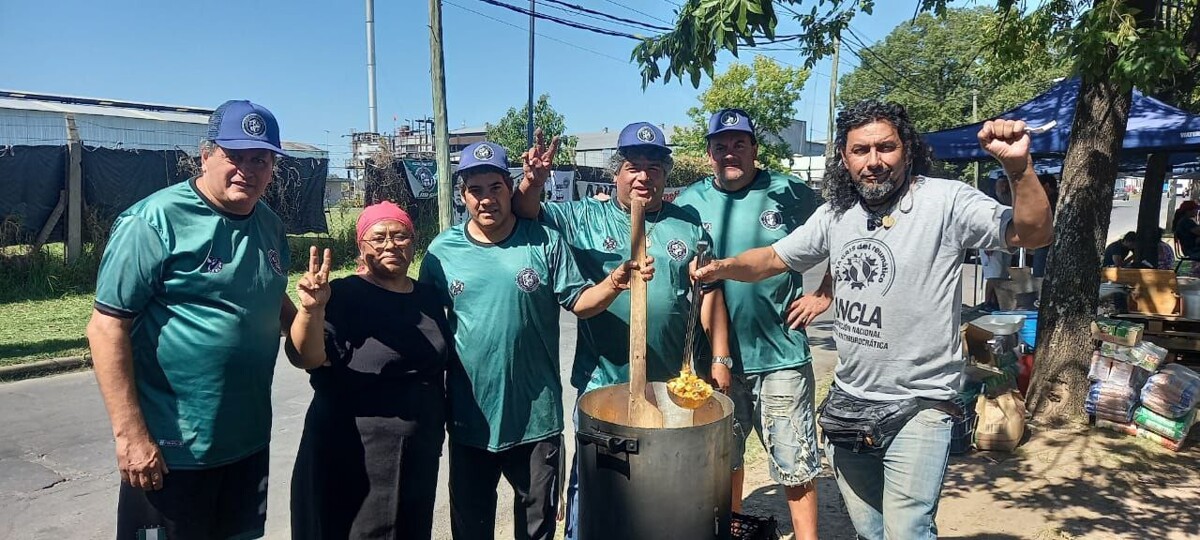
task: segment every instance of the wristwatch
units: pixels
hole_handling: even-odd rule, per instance
[[[729,356],[715,356],[711,359],[713,364],[719,364],[723,365],[728,368],[732,369],[733,365],[733,358]]]

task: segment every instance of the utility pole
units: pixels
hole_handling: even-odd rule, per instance
[[[825,154],[826,160],[832,160],[834,156],[835,122],[835,106],[837,93],[839,56],[840,50],[840,36],[834,36],[834,46],[833,63],[831,73],[829,103],[828,108],[827,131]]]
[[[977,105],[978,89],[972,89],[972,122],[975,123],[979,122]],[[973,163],[974,173],[974,180],[973,185],[976,189],[980,189],[980,164],[978,160]]]
[[[445,85],[442,31],[441,0],[429,0],[430,20],[431,79],[432,83],[434,118],[434,144],[437,168],[438,188],[437,192],[438,202],[439,230],[443,231],[451,227],[452,209],[452,173],[450,166],[447,109],[445,98]]]
[[[534,74],[535,26],[535,0],[530,0],[529,38],[528,55],[528,87],[527,110],[527,141],[526,148],[532,148],[534,139]]]
[[[366,14],[367,49],[368,89],[369,113],[369,125],[371,133],[378,133],[376,87],[375,54],[374,26],[373,7],[374,0],[365,0]]]

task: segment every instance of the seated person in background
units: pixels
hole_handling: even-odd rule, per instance
[[[1190,258],[1200,258],[1200,226],[1197,222],[1197,205],[1194,201],[1188,200],[1180,204],[1173,218],[1172,227],[1176,239],[1184,256]]]
[[[1162,239],[1165,235],[1165,229],[1158,228],[1158,235],[1159,240],[1158,249],[1158,258],[1156,268],[1166,270],[1173,270],[1175,266],[1175,255],[1173,247]]]
[[[1108,245],[1103,253],[1102,262],[1102,266],[1107,267],[1126,267],[1130,265],[1133,252],[1136,246],[1136,232],[1130,231],[1124,234],[1122,238]]]

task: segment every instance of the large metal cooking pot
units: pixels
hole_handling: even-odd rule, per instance
[[[647,429],[628,426],[629,397],[627,384],[620,384],[594,389],[580,398],[577,449],[579,472],[579,535],[581,539],[627,540],[654,539],[725,540],[730,538],[732,427],[733,404],[725,395],[717,394],[693,413],[692,427]],[[647,385],[648,398],[666,395],[665,384],[654,382]],[[669,416],[673,405],[667,400],[653,400]]]

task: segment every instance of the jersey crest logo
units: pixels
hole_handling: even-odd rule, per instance
[[[242,121],[242,130],[248,135],[254,137],[261,137],[265,134],[266,128],[266,123],[262,116],[257,113],[250,113],[245,116]]]
[[[685,243],[677,238],[668,243],[667,250],[668,255],[675,261],[683,261],[686,257],[688,253],[688,249]]]
[[[473,152],[474,157],[480,160],[489,160],[494,156],[494,152],[490,145],[485,143],[478,146]]]
[[[655,141],[656,137],[655,133],[649,126],[644,126],[637,130],[636,135],[638,139],[643,142],[650,143]]]
[[[268,250],[268,258],[270,265],[272,269],[276,274],[281,276],[286,275],[281,265],[279,254],[275,249]]]
[[[782,214],[776,210],[765,210],[760,216],[760,222],[765,229],[772,230],[779,229],[783,224]]]
[[[710,222],[703,222],[702,224],[702,228],[707,232],[711,234],[712,230],[712,223]]]
[[[536,272],[532,268],[526,267],[519,272],[516,277],[516,284],[523,292],[531,293],[538,289],[541,283],[540,278]]]
[[[219,273],[223,268],[223,262],[218,258],[211,256],[206,258],[204,265],[204,273]]]
[[[610,252],[615,252],[618,246],[616,238],[609,236],[604,239],[602,246],[605,251]]]
[[[449,293],[452,298],[456,297],[462,293],[465,287],[465,283],[460,280],[456,279],[449,284]]]
[[[834,277],[840,282],[847,282],[852,290],[862,290],[878,287],[882,289],[878,294],[885,297],[893,283],[895,267],[894,257],[889,247],[882,242],[872,239],[860,239],[849,242],[842,250],[842,254],[833,266]]]

